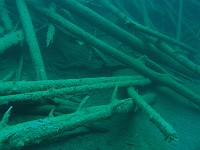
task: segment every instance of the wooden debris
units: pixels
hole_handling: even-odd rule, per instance
[[[24,147],[29,145],[38,144],[47,139],[58,135],[64,132],[73,130],[77,128],[82,126],[91,124],[97,121],[107,119],[119,113],[118,110],[122,105],[132,101],[131,99],[127,100],[116,100],[116,101],[106,105],[98,106],[86,107],[86,108],[71,114],[64,115],[56,117],[48,117],[44,119],[41,119],[27,122],[11,126],[5,127],[4,129],[0,130],[1,134],[0,135],[0,149],[5,150],[9,150],[14,148],[16,149],[20,149]],[[121,113],[126,112],[126,107],[122,107],[124,111],[119,112]]]
[[[43,61],[40,50],[38,43],[33,26],[30,15],[25,2],[24,0],[16,0],[16,2],[18,10],[25,34],[25,37],[27,42],[29,46],[30,53],[32,61],[36,71],[38,80],[46,80],[47,78],[45,69]]]
[[[87,22],[95,26],[109,35],[110,35],[116,39],[130,47],[130,48],[148,56],[149,58],[153,60],[157,60],[159,58],[160,61],[170,67],[185,73],[191,76],[195,74],[185,68],[172,58],[165,53],[161,52],[156,46],[151,43],[148,42],[148,43],[144,41],[116,25],[110,21],[106,19],[92,10],[76,1],[77,0],[67,0],[69,1],[61,0],[56,0],[57,3],[79,17],[83,19]],[[87,42],[87,40],[82,39],[82,40]]]
[[[126,26],[134,30],[147,34],[148,36],[152,36],[160,40],[162,40],[169,43],[172,43],[182,48],[186,49],[191,52],[196,53],[197,53],[197,51],[185,44],[161,33],[157,31],[155,31],[150,28],[144,26],[134,21],[123,12],[116,7],[111,3],[105,0],[102,0],[97,2],[99,3],[105,8],[122,20]]]
[[[140,109],[146,114],[147,114],[149,118],[160,130],[165,136],[168,141],[174,140],[176,141],[178,140],[178,136],[174,128],[162,118],[161,117],[156,111],[155,113],[155,110],[142,99],[137,93],[134,89],[133,87],[129,87],[128,89],[128,93],[131,98],[133,98],[133,100],[136,104],[136,106]]]
[[[108,54],[121,62],[134,69],[143,75],[155,82],[157,82],[164,85],[168,87],[187,98],[188,100],[197,105],[200,106],[200,96],[195,93],[181,84],[172,79],[169,75],[165,74],[158,73],[150,69],[144,65],[141,61],[134,58],[125,54],[96,38],[90,34],[81,29],[77,26],[68,21],[61,16],[55,13],[51,12],[47,9],[41,7],[35,6],[33,5],[35,4],[30,3],[35,8],[32,8],[47,17],[52,21],[53,21],[72,33],[78,37],[102,51]],[[62,1],[65,6],[69,3],[70,4],[72,3],[69,1],[65,1],[60,0],[60,2]],[[75,8],[76,6],[74,5],[78,2],[76,2],[72,4]]]
[[[119,84],[119,87],[123,87],[134,86],[136,82],[132,81],[121,81],[120,83],[116,82],[98,83],[99,84],[84,85],[69,87],[58,89],[51,89],[44,91],[40,91],[27,93],[11,95],[3,96],[0,97],[0,105],[4,105],[7,104],[12,105],[29,104],[33,105],[34,104],[40,105],[49,104],[53,103],[53,100],[55,97],[74,94],[77,93],[81,93],[86,92],[103,89],[108,88],[112,88]]]
[[[151,84],[151,81],[141,76],[120,76],[116,77],[109,77],[89,78],[73,79],[69,79],[63,80],[65,79],[59,80],[50,80],[34,81],[30,81],[10,82],[2,82],[0,85],[0,95],[10,95],[24,93],[39,91],[42,91],[52,89],[59,89],[67,87],[84,85],[88,85],[100,83],[113,82],[126,81],[130,81],[136,86],[142,85],[146,85]]]

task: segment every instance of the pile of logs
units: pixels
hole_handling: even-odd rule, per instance
[[[178,136],[174,128],[167,122],[138,94],[137,89],[141,87],[162,85],[167,87],[185,97],[189,102],[198,107],[200,106],[200,95],[199,95],[183,85],[184,80],[188,80],[199,79],[200,71],[200,66],[189,59],[185,53],[193,55],[197,55],[197,50],[180,41],[180,32],[182,20],[182,7],[183,1],[180,2],[177,30],[177,38],[172,38],[168,36],[150,28],[151,21],[147,11],[147,4],[142,0],[140,4],[134,4],[141,5],[145,26],[134,21],[129,15],[124,7],[120,7],[116,1],[109,1],[105,0],[97,1],[91,0],[87,1],[65,0],[53,0],[49,2],[38,0],[22,0],[8,1],[0,0],[1,19],[3,24],[0,41],[0,51],[2,54],[21,43],[28,43],[21,48],[28,49],[33,68],[35,72],[35,77],[37,81],[23,81],[22,75],[24,63],[24,51],[21,52],[16,71],[14,71],[4,78],[0,84],[0,108],[9,108],[4,113],[0,123],[0,150],[19,149],[24,147],[39,144],[46,140],[54,140],[61,137],[66,137],[70,135],[88,132],[93,124],[100,120],[108,119],[115,115],[122,113],[128,113],[134,110],[142,110],[163,134],[168,141],[178,140]],[[80,47],[87,46],[85,50],[92,51],[103,65],[98,67],[90,64],[96,70],[102,68],[111,63],[112,59],[118,62],[119,67],[130,68],[138,73],[139,75],[124,76],[98,77],[53,80],[49,78],[45,60],[43,54],[49,52],[44,52],[40,43],[41,38],[35,35],[45,27],[49,27],[46,37],[46,41],[42,39],[48,49],[54,43],[56,52],[60,47],[66,58],[70,51],[69,44],[71,40]],[[15,124],[9,124],[9,119],[12,118],[12,110],[20,106],[32,108],[29,110],[37,113],[46,114],[45,118],[36,120],[32,120]],[[115,89],[109,100],[101,100],[107,102],[103,105],[95,106],[87,106],[91,99],[88,94],[81,100],[72,95],[87,93],[105,89]],[[96,35],[91,34],[88,29],[84,29],[83,23],[78,24],[77,17],[82,19],[88,23],[86,27],[93,27],[102,34],[106,32],[106,36],[110,36],[117,40],[118,45],[114,45],[106,43],[103,38]],[[92,10],[91,6],[105,10],[120,21],[121,25],[119,26],[112,21]],[[127,97],[119,100],[117,96],[118,89],[122,87],[127,90]],[[66,64],[66,68],[84,67],[88,67],[87,60],[84,63]],[[61,40],[61,47],[59,44],[59,40],[55,41],[55,32],[57,29],[63,34]],[[12,22],[17,22],[15,27]],[[20,18],[20,21],[16,21],[16,18]],[[177,70],[173,74],[171,70]],[[65,47],[69,48],[68,52]]]

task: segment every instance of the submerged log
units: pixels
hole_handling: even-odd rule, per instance
[[[183,66],[175,60],[166,54],[161,51],[153,44],[149,42],[144,41],[138,38],[132,34],[119,27],[110,21],[106,19],[92,10],[81,4],[75,0],[67,0],[69,1],[61,0],[56,0],[57,3],[63,5],[61,6],[65,8],[82,19],[98,28],[118,40],[130,47],[130,48],[148,56],[149,57],[153,60],[158,60],[164,64],[179,71],[180,72],[186,74],[190,76],[195,76],[195,74],[193,73],[188,69]]]
[[[53,137],[63,133],[64,132],[71,131],[79,127],[86,126],[84,125],[89,125],[97,121],[107,119],[111,117],[116,114],[121,113],[127,112],[127,103],[132,103],[132,102],[131,98],[127,100],[116,100],[106,105],[98,106],[86,107],[81,104],[79,105],[83,106],[74,113],[60,116],[56,117],[50,117],[43,119],[36,120],[23,123],[11,126],[8,126],[0,130],[1,134],[0,135],[0,149],[3,150],[20,149],[26,146],[32,145],[34,144],[38,144],[45,140]]]
[[[16,2],[17,6],[21,21],[25,33],[25,37],[27,42],[29,46],[29,49],[32,61],[33,61],[33,65],[35,68],[35,72],[36,70],[38,80],[46,80],[47,78],[45,69],[42,56],[41,57],[41,52],[39,46],[35,33],[31,19],[29,12],[27,8],[26,3],[24,0],[16,0]]]
[[[119,76],[117,77],[106,77],[90,78],[72,79],[52,80],[31,81],[27,81],[11,82],[2,82],[0,85],[0,94],[1,96],[6,95],[10,95],[24,93],[39,91],[43,91],[51,89],[59,89],[67,87],[84,85],[88,85],[101,83],[118,82],[129,81],[133,83],[134,84],[135,82],[135,86],[151,84],[151,81],[148,79],[141,76]]]
[[[199,106],[200,106],[200,96],[189,89],[185,87],[181,84],[172,79],[169,75],[165,74],[158,73],[150,69],[144,65],[144,63],[139,60],[125,54],[96,38],[90,34],[81,29],[77,26],[68,21],[58,14],[47,9],[42,7],[36,6],[30,1],[28,1],[30,6],[35,10],[45,16],[50,20],[61,26],[75,35],[84,41],[92,45],[105,53],[106,53],[113,57],[124,64],[134,69],[146,77],[157,83],[162,84],[170,88],[183,96],[193,103]]]
[[[122,20],[124,24],[128,27],[132,29],[143,33],[149,36],[151,36],[163,41],[174,44],[175,45],[187,50],[195,54],[197,53],[197,50],[196,50],[181,42],[163,34],[157,31],[153,30],[150,28],[144,26],[134,21],[124,13],[116,7],[111,3],[105,0],[100,0],[102,1],[98,1],[102,6],[115,15]]]
[[[136,104],[137,107],[148,116],[151,121],[156,125],[165,136],[166,138],[166,140],[170,141],[174,140],[177,141],[178,139],[177,133],[176,132],[174,128],[167,122],[162,118],[161,117],[157,112],[142,99],[137,93],[133,87],[129,87],[128,89],[128,93],[131,98],[133,98],[133,100]]]

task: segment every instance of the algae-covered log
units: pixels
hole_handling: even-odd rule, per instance
[[[195,74],[181,65],[175,60],[166,54],[160,51],[156,46],[149,42],[149,43],[142,39],[138,38],[132,34],[121,28],[115,24],[96,13],[96,12],[81,4],[75,0],[56,0],[57,3],[79,17],[89,23],[101,30],[110,35],[116,39],[130,47],[130,48],[148,56],[153,60],[157,60],[159,57],[159,61],[174,69],[179,71],[180,72],[189,76],[194,76]]]
[[[133,87],[129,87],[128,89],[128,93],[131,98],[133,98],[133,101],[137,104],[135,105],[145,113],[147,114],[149,118],[160,130],[165,136],[167,140],[171,141],[172,140],[178,140],[178,137],[176,132],[174,128],[162,118],[161,117],[157,112],[142,99],[137,93]]]
[[[36,71],[38,80],[43,80],[47,79],[46,73],[43,61],[40,50],[38,43],[33,26],[30,15],[25,2],[24,0],[16,0],[16,2],[18,10],[25,34],[25,37],[27,42],[29,46],[30,53],[32,61]]]
[[[198,51],[181,42],[174,39],[159,32],[151,29],[151,28],[146,27],[134,21],[129,17],[122,11],[116,7],[111,3],[106,0],[102,0],[97,2],[99,3],[105,8],[116,16],[128,27],[136,31],[138,31],[148,35],[149,36],[151,36],[169,43],[171,43],[180,47],[196,54],[197,52]]]
[[[182,48],[184,48],[190,51],[190,52],[194,52],[197,53],[197,51],[182,43],[178,40],[173,39],[166,36],[147,27],[145,27],[135,22],[127,16],[125,14],[110,3],[109,3],[104,0],[98,2],[100,3],[111,12],[121,19],[125,24],[128,27],[135,30],[141,31],[142,33],[146,33],[148,36],[149,41],[153,42],[155,46],[157,46],[159,49],[160,50],[176,60],[178,62],[190,70],[194,73],[200,75],[200,66],[194,63],[186,57],[181,54],[182,53],[177,53],[177,50],[173,50],[169,45],[164,42],[162,42],[165,41],[173,43]],[[177,32],[179,38],[180,40],[180,25],[181,23],[179,21]],[[159,39],[154,39],[150,37],[149,36],[149,35],[157,38]],[[182,16],[181,14],[180,18]],[[164,40],[162,41],[159,40]]]
[[[130,103],[133,100],[129,99],[127,100],[115,100],[115,101],[111,103],[106,105],[89,107],[83,107],[74,113],[60,116],[56,117],[48,117],[48,118],[31,121],[15,125],[6,127],[0,130],[1,134],[0,135],[0,150],[20,149],[24,147],[29,145],[38,144],[47,139],[58,135],[64,133],[62,132],[71,131],[81,126],[89,125],[97,121],[110,118],[111,117],[116,114],[126,112],[126,103]],[[120,109],[120,111],[117,110]]]
[[[41,105],[54,103],[52,100],[56,97],[74,94],[79,93],[89,92],[91,91],[104,89],[108,88],[112,88],[116,86],[117,85],[119,85],[119,87],[124,87],[133,86],[137,85],[137,82],[133,81],[122,81],[120,82],[111,82],[94,84],[88,85],[84,85],[69,87],[64,88],[60,89],[51,89],[44,91],[40,91],[27,93],[11,95],[3,96],[0,97],[0,105],[4,105],[7,104],[11,105],[30,104],[37,104]],[[146,83],[141,84],[144,86],[145,84]]]
[[[38,91],[42,91],[52,89],[58,89],[73,86],[88,85],[100,83],[114,82],[129,81],[138,86],[140,85],[144,85],[151,84],[151,81],[148,79],[141,76],[119,76],[117,77],[106,77],[90,78],[72,79],[52,80],[31,81],[27,81],[11,82],[2,82],[0,85],[0,95],[10,95],[24,93]]]
[[[139,60],[127,55],[120,51],[116,49],[96,38],[90,34],[86,32],[77,26],[68,21],[58,14],[54,12],[52,12],[45,8],[36,6],[35,7],[33,3],[29,3],[33,6],[32,8],[45,16],[52,21],[56,23],[72,33],[84,41],[92,45],[105,53],[106,53],[123,63],[139,72],[140,73],[153,81],[164,85],[168,87],[187,98],[188,100],[197,105],[200,106],[200,96],[189,89],[185,87],[181,84],[172,79],[169,75],[158,73],[152,70],[147,67]]]

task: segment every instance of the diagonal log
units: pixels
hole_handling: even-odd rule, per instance
[[[151,29],[151,28],[146,27],[134,21],[124,13],[116,7],[111,3],[105,0],[102,0],[97,2],[99,3],[105,8],[122,20],[125,25],[132,29],[143,33],[156,38],[160,40],[162,40],[166,42],[171,43],[180,47],[196,54],[197,52],[196,50],[181,42],[174,39],[159,32]]]
[[[48,117],[48,118],[31,121],[15,125],[6,127],[0,130],[1,134],[0,135],[0,150],[20,149],[24,147],[29,145],[38,144],[47,139],[51,138],[60,134],[67,131],[71,131],[79,127],[86,126],[84,125],[89,125],[97,121],[107,119],[118,113],[125,113],[129,108],[127,104],[132,103],[132,102],[131,98],[127,100],[117,100],[106,105],[98,106],[86,107],[74,113],[60,116],[56,117]],[[117,110],[120,109],[120,111]]]
[[[177,141],[178,139],[178,137],[176,132],[174,128],[167,122],[162,118],[161,117],[157,112],[142,99],[137,93],[133,87],[129,87],[128,89],[128,93],[131,98],[133,98],[133,100],[136,104],[136,106],[140,109],[145,113],[146,113],[149,118],[161,131],[165,136],[168,141],[174,140]]]
[[[147,55],[153,60],[158,60],[164,64],[179,71],[180,72],[186,74],[190,76],[194,76],[195,74],[193,73],[188,69],[183,66],[175,60],[166,54],[161,51],[153,44],[142,40],[138,38],[132,34],[119,27],[110,21],[109,21],[103,17],[87,7],[81,4],[75,0],[56,0],[57,3],[63,5],[61,6],[65,8],[82,19],[91,24],[120,41],[130,47],[130,48],[135,50],[143,54]]]
[[[0,53],[3,53],[4,52],[12,46],[14,46],[18,44],[23,41],[25,37],[24,33],[22,29],[21,29],[17,30],[17,31],[6,34],[4,37],[0,38]],[[45,27],[46,26],[43,26],[41,27],[37,29],[36,28],[36,33],[41,30],[41,29]]]
[[[33,65],[35,68],[35,72],[36,70],[38,80],[43,80],[47,79],[46,73],[43,61],[40,50],[39,46],[35,33],[31,19],[29,12],[27,8],[26,3],[24,0],[16,0],[16,2],[17,6],[21,21],[25,33],[25,37],[27,42],[29,46],[29,49],[32,61],[33,61]]]
[[[61,16],[54,12],[52,12],[47,9],[41,7],[35,6],[34,5],[31,1],[26,1],[31,3],[28,4],[33,7],[33,9],[46,17],[53,22],[61,26],[78,37],[84,41],[85,41],[95,47],[111,56],[130,67],[134,69],[140,73],[153,81],[157,83],[162,84],[170,88],[183,96],[193,103],[199,106],[200,106],[200,96],[189,89],[185,87],[181,84],[175,81],[169,76],[165,74],[158,73],[152,70],[147,67],[139,60],[125,54],[96,38],[65,19]]]

